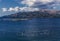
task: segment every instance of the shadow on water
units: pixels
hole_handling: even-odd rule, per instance
[[[60,19],[58,18],[33,18],[32,20],[28,20],[16,21],[0,21],[0,41],[59,41],[60,39]]]

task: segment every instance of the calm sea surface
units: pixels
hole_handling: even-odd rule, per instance
[[[32,18],[34,19],[28,20],[14,21],[0,21],[0,41],[60,41],[60,18]]]

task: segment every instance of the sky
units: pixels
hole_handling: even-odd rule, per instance
[[[56,10],[60,10],[60,0],[0,0],[0,16],[3,16],[13,14],[19,12],[27,11],[25,12],[32,11],[36,11],[40,9],[50,9],[54,10],[52,9]]]

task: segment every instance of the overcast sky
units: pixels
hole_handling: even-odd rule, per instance
[[[0,0],[0,16],[2,16],[11,14],[15,13],[19,11],[27,11],[27,12],[29,11],[27,10],[32,11],[40,9],[51,9],[60,10],[60,0]]]

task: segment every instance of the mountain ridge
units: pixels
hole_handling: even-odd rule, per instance
[[[31,12],[20,12],[13,14],[1,17],[0,18],[0,19],[5,20],[26,20],[34,18],[60,18],[60,11],[54,10],[48,10],[44,9],[46,10],[42,10]]]

